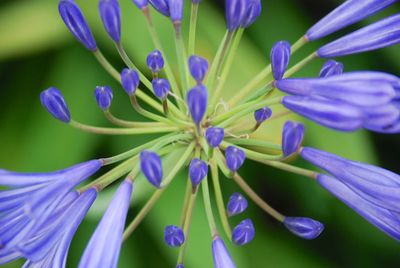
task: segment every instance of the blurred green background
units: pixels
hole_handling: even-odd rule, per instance
[[[0,8],[0,168],[22,171],[49,171],[59,169],[88,159],[116,154],[152,138],[152,136],[130,137],[105,137],[78,132],[52,119],[41,106],[38,97],[41,90],[54,85],[62,90],[74,118],[90,124],[108,126],[93,98],[94,86],[107,84],[114,88],[113,112],[121,117],[135,119],[124,93],[98,64],[91,54],[72,38],[59,17],[56,0],[1,0]],[[306,241],[294,236],[251,203],[247,214],[233,218],[231,223],[235,224],[245,217],[251,217],[255,223],[257,236],[252,243],[242,248],[229,245],[230,250],[239,267],[400,267],[400,245],[369,224],[314,183],[304,178],[279,171],[248,161],[241,173],[263,198],[286,215],[312,217],[324,223],[327,228],[321,237],[313,241]],[[274,42],[282,39],[294,42],[315,22],[342,1],[330,0],[265,0],[263,4],[263,13],[256,23],[247,30],[224,93],[230,96],[267,63],[269,50]],[[178,224],[183,199],[185,176],[181,174],[130,239],[123,245],[119,267],[174,267],[178,251],[163,245],[163,229],[166,224]],[[307,122],[306,144],[353,159],[376,164],[400,173],[399,159],[400,147],[399,135],[384,136],[361,131],[349,134],[338,133]],[[211,60],[224,32],[223,1],[204,0],[201,5],[197,41],[197,53]],[[123,12],[123,42],[132,58],[144,70],[145,57],[153,48],[140,13],[129,0],[120,0]],[[185,266],[191,268],[212,267],[209,231],[201,201],[196,206]],[[396,46],[382,50],[341,58],[347,71],[365,69],[381,70],[400,75],[400,47]],[[68,261],[68,267],[75,267],[88,240],[115,189],[111,187],[102,193],[74,238]],[[101,25],[97,10],[97,1],[76,0],[87,17],[101,49],[119,70],[123,65]],[[384,11],[323,40],[310,44],[293,58],[293,63],[327,41],[375,20],[400,11],[398,3]],[[155,16],[158,29],[167,51],[168,58],[176,69],[171,36],[171,27],[166,18]],[[151,193],[150,188],[146,183],[139,183],[136,188],[129,220],[135,215]],[[266,139],[279,141],[282,119],[256,134]],[[324,61],[318,60],[309,65],[299,76],[315,76]],[[225,200],[238,188],[226,179],[222,183]],[[20,267],[22,263],[18,261],[3,267]],[[295,164],[308,166],[298,159]]]

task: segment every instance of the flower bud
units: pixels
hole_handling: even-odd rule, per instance
[[[243,212],[247,209],[248,205],[247,199],[242,195],[238,193],[233,193],[230,197],[230,198],[227,205],[227,210],[228,216],[232,216],[237,215]]]
[[[327,60],[324,64],[320,71],[319,77],[323,78],[335,75],[339,75],[343,73],[344,66],[343,65],[343,64],[334,60]]]
[[[207,89],[204,86],[200,85],[193,88],[188,92],[187,97],[187,102],[191,116],[196,125],[199,125],[203,118],[207,109],[207,105],[208,97]]]
[[[254,226],[251,220],[250,219],[246,219],[241,222],[233,229],[232,234],[232,242],[237,245],[241,246],[247,244],[253,240],[255,235],[255,231]]]
[[[57,88],[53,87],[41,92],[40,97],[41,104],[42,104],[53,117],[63,122],[68,123],[69,123],[71,119],[70,112],[62,94],[61,93]]]
[[[189,58],[189,69],[192,76],[196,81],[199,84],[201,84],[208,70],[209,65],[207,60],[201,57],[194,55]]]
[[[155,94],[159,99],[164,100],[166,99],[171,88],[169,83],[168,80],[161,78],[154,78],[152,82],[153,89]]]
[[[212,247],[212,251],[214,267],[217,268],[235,268],[236,266],[233,261],[231,256],[227,249],[223,240],[218,236],[217,236],[213,238]]]
[[[147,57],[147,65],[149,68],[153,73],[158,73],[164,66],[164,60],[162,54],[159,50],[153,50]]]
[[[282,79],[287,68],[289,63],[291,52],[291,48],[290,44],[286,41],[277,41],[279,42],[275,43],[271,50],[270,55],[271,66],[274,79],[278,80]]]
[[[284,126],[283,128],[282,137],[282,148],[283,154],[286,158],[287,157],[297,152],[299,149],[302,143],[304,136],[304,126],[303,124],[290,121],[287,121]]]
[[[184,2],[183,0],[168,0],[169,12],[171,20],[175,23],[177,22],[181,22],[183,14],[183,10]]]
[[[171,247],[179,247],[184,243],[185,239],[184,233],[182,229],[176,226],[170,225],[166,227],[164,231],[164,240],[167,245]]]
[[[324,229],[324,225],[321,223],[310,218],[300,217],[285,217],[284,221],[283,222],[284,226],[291,232],[296,235],[302,238],[310,240],[317,238],[322,232]]]
[[[224,129],[222,128],[215,127],[211,127],[206,130],[205,136],[208,143],[211,147],[215,148],[219,147],[220,144],[224,138]]]
[[[133,95],[138,87],[140,82],[140,78],[138,73],[136,70],[125,68],[121,73],[121,83],[123,88],[128,95],[131,96]]]
[[[193,188],[194,187],[195,187],[200,184],[200,183],[207,175],[208,171],[208,167],[207,163],[197,158],[193,158],[189,166],[189,176],[191,180]]]
[[[94,93],[97,103],[100,109],[104,111],[108,110],[111,105],[111,102],[113,97],[113,93],[110,87],[108,86],[97,86]]]
[[[157,11],[165,16],[169,17],[170,15],[169,7],[168,4],[167,0],[149,0],[150,3]]]
[[[252,24],[254,23],[256,19],[260,16],[262,8],[261,1],[259,0],[250,0],[248,4],[246,12],[241,23],[241,27],[243,28],[247,28]]]
[[[184,268],[184,265],[183,264],[179,264],[175,267],[178,268]]]
[[[268,119],[272,116],[272,111],[269,107],[266,107],[259,109],[254,112],[254,117],[258,125],[262,123]]]
[[[225,152],[226,162],[226,163],[228,167],[232,172],[236,172],[243,164],[245,160],[246,156],[244,151],[238,148],[233,146],[228,146]]]
[[[140,164],[141,170],[149,182],[153,185],[158,188],[160,187],[163,176],[163,172],[161,159],[159,155],[153,152],[145,150],[140,153]]]
[[[121,39],[121,16],[120,7],[118,1],[119,0],[100,0],[99,3],[99,8],[101,19],[106,30],[110,37],[117,43],[119,43]]]
[[[227,28],[231,32],[236,30],[241,24],[243,20],[246,15],[247,9],[247,0],[227,0],[226,2],[225,13]]]
[[[65,24],[78,41],[84,45],[88,49],[92,51],[96,51],[97,47],[96,42],[90,29],[88,24],[81,11],[77,4],[72,0],[60,0],[58,7],[60,15]]]
[[[133,3],[140,9],[142,9],[148,6],[148,0],[132,0]]]

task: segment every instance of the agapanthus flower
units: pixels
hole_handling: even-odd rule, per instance
[[[25,267],[66,267],[67,253],[75,232],[100,192],[111,185],[120,184],[114,196],[87,245],[80,262],[80,267],[116,267],[123,241],[129,238],[172,182],[184,174],[188,185],[185,193],[173,192],[184,204],[169,203],[172,210],[183,207],[181,222],[177,225],[168,225],[158,239],[179,250],[176,267],[184,268],[186,247],[196,200],[202,198],[210,231],[208,236],[215,268],[232,268],[236,266],[222,237],[228,237],[235,245],[244,245],[257,238],[253,222],[244,216],[232,230],[230,221],[243,216],[248,206],[255,204],[284,226],[293,234],[306,239],[314,239],[320,235],[325,226],[318,221],[306,216],[293,217],[283,214],[263,200],[242,176],[241,167],[248,161],[255,161],[312,179],[341,200],[374,225],[397,240],[400,236],[399,175],[378,167],[353,161],[310,147],[302,147],[305,130],[304,124],[286,120],[282,125],[282,142],[257,139],[255,133],[266,131],[260,124],[268,124],[293,112],[324,126],[340,131],[354,131],[362,128],[383,133],[400,133],[400,79],[395,75],[377,71],[356,71],[344,73],[342,63],[332,60],[326,61],[319,73],[311,77],[291,77],[313,59],[347,55],[389,46],[399,42],[399,14],[385,18],[323,46],[292,66],[288,59],[308,42],[321,38],[375,13],[392,4],[395,0],[371,1],[348,0],[312,27],[295,44],[279,40],[270,53],[271,63],[236,91],[230,88],[226,100],[220,92],[227,87],[226,79],[244,31],[253,24],[262,12],[261,0],[227,0],[225,7],[226,31],[215,57],[205,58],[195,55],[197,15],[202,1],[194,0],[185,3],[191,5],[188,43],[182,28],[186,15],[183,0],[132,0],[133,4],[141,11],[149,28],[154,45],[153,51],[137,60],[146,60],[147,68],[140,70],[124,49],[121,31],[121,13],[118,0],[99,0],[99,12],[106,31],[114,43],[126,66],[117,71],[99,49],[82,11],[73,0],[60,0],[59,12],[68,29],[79,42],[92,52],[99,62],[120,85],[113,90],[124,90],[134,111],[143,117],[142,122],[121,119],[113,114],[111,104],[113,93],[108,86],[95,88],[95,100],[105,116],[115,127],[98,127],[75,121],[60,90],[53,86],[39,94],[42,105],[53,117],[71,127],[94,134],[113,135],[147,135],[148,142],[114,156],[84,162],[60,171],[44,173],[22,173],[0,170],[0,186],[5,187],[0,193],[0,265],[21,258],[26,259]],[[131,223],[125,224],[129,210],[133,186],[140,188],[135,182],[143,177],[155,191]],[[172,65],[152,16],[167,16],[174,35],[177,61]],[[295,166],[291,161],[298,155],[330,175]],[[230,178],[223,183],[235,183],[238,188],[227,201],[220,183],[224,176]],[[92,182],[86,181],[105,165],[115,165]],[[213,200],[215,201],[222,230],[216,222]],[[215,199],[211,199],[209,182],[213,185]],[[151,7],[159,13],[150,12]]]

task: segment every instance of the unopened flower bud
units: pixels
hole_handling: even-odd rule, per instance
[[[71,119],[70,112],[62,94],[61,93],[57,88],[53,87],[41,92],[40,97],[41,104],[42,104],[53,117],[63,122],[68,123],[69,123]]]
[[[108,86],[97,86],[94,93],[97,103],[100,109],[104,111],[108,110],[111,105],[112,100],[113,96],[113,93],[110,87]]]

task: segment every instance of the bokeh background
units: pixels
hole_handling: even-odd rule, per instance
[[[0,168],[22,171],[49,171],[59,169],[88,159],[116,154],[149,140],[153,136],[127,137],[104,137],[79,132],[51,118],[41,106],[38,97],[41,90],[53,85],[59,87],[65,96],[75,119],[96,125],[108,126],[93,98],[94,86],[107,84],[113,87],[115,96],[112,112],[126,118],[137,119],[124,93],[98,64],[91,54],[75,41],[66,29],[58,15],[56,0],[1,0],[0,8]],[[324,223],[327,230],[315,241],[306,241],[294,236],[252,204],[244,216],[232,219],[234,225],[245,216],[254,219],[257,234],[253,243],[241,248],[229,245],[230,250],[239,267],[400,267],[400,247],[398,243],[370,225],[351,210],[331,196],[312,181],[248,161],[240,172],[262,197],[286,215],[312,217]],[[269,50],[274,42],[282,39],[294,42],[316,21],[343,1],[333,0],[263,0],[263,13],[256,23],[246,32],[225,91],[226,96],[233,94],[250,78],[268,62]],[[119,267],[174,267],[178,250],[163,245],[163,229],[166,224],[178,224],[183,199],[185,175],[181,174],[129,240],[123,245]],[[399,173],[400,135],[382,135],[361,131],[349,134],[328,130],[306,121],[307,127],[305,144],[326,150],[352,159],[380,165]],[[204,0],[201,5],[197,41],[197,53],[211,60],[224,32],[223,0]],[[141,14],[129,0],[120,0],[123,12],[123,42],[134,61],[144,69],[145,57],[153,48]],[[212,267],[209,231],[201,201],[196,206],[186,260],[186,267],[199,268]],[[342,58],[346,71],[366,69],[387,71],[400,76],[400,46]],[[75,267],[90,236],[113,194],[115,186],[103,191],[74,238],[68,261],[68,267]],[[86,15],[101,49],[119,70],[123,65],[102,27],[95,0],[76,0]],[[326,42],[378,19],[400,11],[400,2],[384,11],[325,39],[308,45],[293,58],[293,63]],[[156,15],[156,23],[170,59],[175,67],[171,27],[166,18]],[[135,192],[129,219],[133,218],[152,192],[146,183],[139,183]],[[261,138],[278,141],[282,120],[256,133]],[[318,59],[300,72],[297,76],[315,76],[324,61]],[[227,180],[222,180],[225,201],[238,188]],[[20,267],[23,262],[17,261],[3,267]],[[308,167],[306,163],[295,158],[294,163]]]

